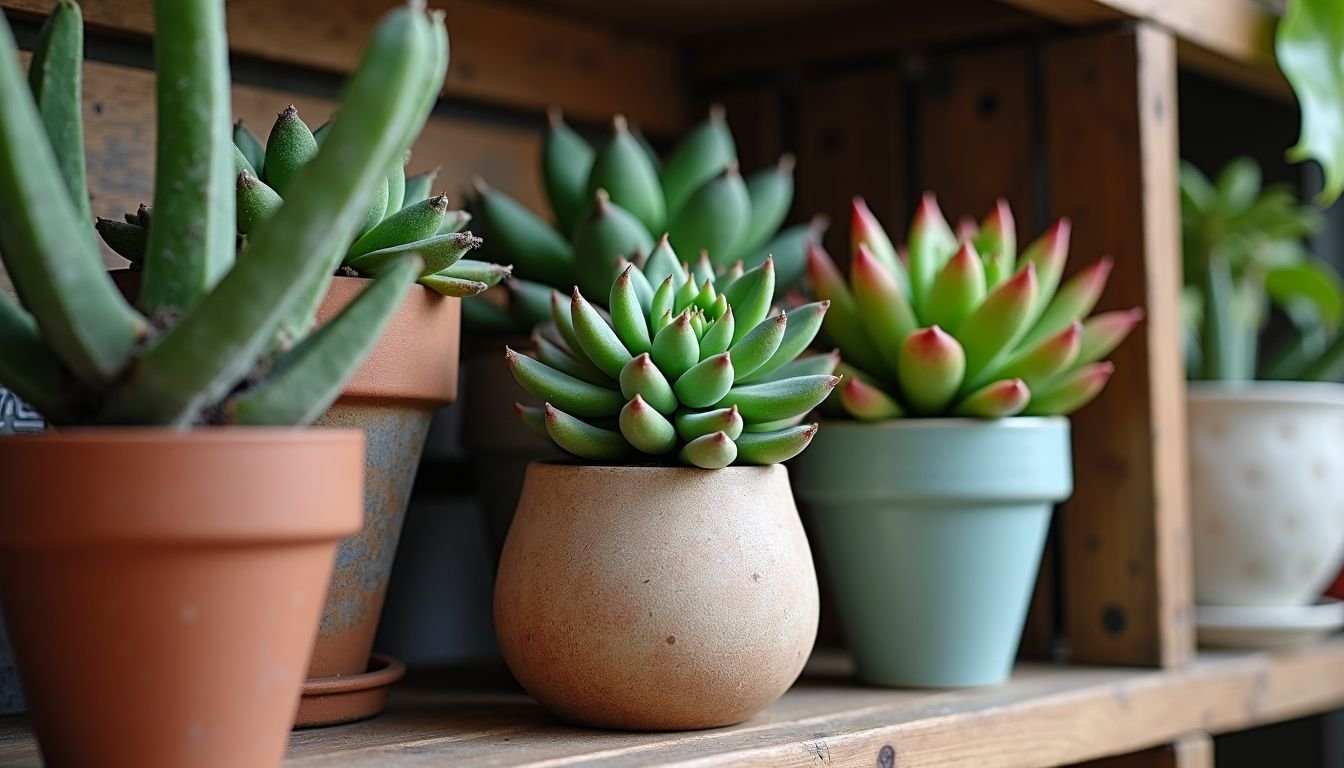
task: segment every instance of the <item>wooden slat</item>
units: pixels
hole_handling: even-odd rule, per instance
[[[672,134],[684,127],[687,109],[678,53],[670,46],[627,34],[605,25],[482,0],[436,0],[430,5],[445,8],[452,42],[452,59],[444,91],[446,95],[539,112],[554,103],[583,120],[602,121],[620,111],[652,133]],[[279,62],[342,73],[353,69],[376,21],[397,0],[343,0],[334,3],[315,0],[230,0],[228,7],[230,43],[235,52]],[[143,39],[153,28],[150,0],[84,0],[82,7],[89,27]],[[0,0],[0,6],[33,14],[47,14],[54,0]]]
[[[504,688],[400,688],[387,714],[359,724],[297,732],[291,740],[289,765],[398,768],[405,766],[594,766],[724,766],[771,765],[789,768],[869,768],[891,764],[903,768],[1022,768],[1061,765],[1175,744],[1165,765],[1205,768],[1201,734],[1239,730],[1344,705],[1344,637],[1280,654],[1210,654],[1179,670],[1160,671],[1023,665],[1005,686],[957,691],[885,690],[848,683],[850,667],[833,657],[815,658],[802,682],[758,717],[736,727],[689,733],[624,733],[561,726],[521,693]],[[36,766],[36,750],[24,720],[0,718],[0,767]]]
[[[1257,89],[1287,96],[1287,85],[1275,67],[1273,52],[1273,17],[1259,0],[999,0],[1006,4],[1061,23],[1077,26],[1100,24],[1120,20],[1147,19],[1169,30],[1178,38],[1182,63],[1216,76],[1236,81]]]
[[[1007,44],[932,57],[917,84],[917,142],[912,162],[920,188],[935,191],[944,212],[954,224],[959,216],[971,216],[978,220],[990,211],[997,197],[1007,198],[1018,222],[1019,239],[1034,236],[1033,176],[1035,117],[1032,50],[1027,44]]]
[[[831,219],[824,243],[844,269],[848,267],[849,210],[851,196],[862,195],[894,240],[901,240],[908,219],[906,138],[908,134],[901,72],[896,67],[883,67],[809,80],[798,89],[794,98],[798,161],[797,170],[798,191],[794,211],[800,218],[821,212]]]
[[[1159,27],[1145,25],[1072,37],[1048,45],[1045,54],[1045,115],[1053,215],[1073,218],[1072,270],[1106,253],[1114,254],[1116,265],[1101,310],[1139,305],[1147,311],[1144,322],[1113,357],[1117,371],[1102,397],[1073,417],[1076,491],[1064,508],[1061,523],[1062,576],[1066,630],[1074,658],[1080,662],[1172,666],[1186,661],[1193,649],[1192,609],[1183,366],[1180,345],[1180,269],[1177,190],[1175,39]]]

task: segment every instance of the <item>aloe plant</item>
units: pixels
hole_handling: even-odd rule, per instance
[[[926,194],[915,214],[904,250],[900,253],[860,197],[853,201],[852,260],[848,282],[819,244],[809,247],[809,273],[816,295],[831,302],[823,330],[839,348],[843,361],[837,370],[847,376],[837,395],[843,410],[858,420],[879,420],[913,416],[958,416],[997,418],[1019,415],[1063,415],[1082,407],[1102,390],[1114,367],[1103,360],[1143,317],[1140,309],[1110,312],[1087,318],[1103,290],[1112,262],[1104,258],[1063,282],[1071,223],[1063,218],[1019,254],[1011,209],[1001,199],[980,225],[966,219],[954,233],[931,194]]]
[[[820,328],[829,303],[823,301],[802,306],[789,313],[770,314],[777,280],[773,258],[745,272],[739,263],[719,277],[707,258],[699,259],[693,268],[680,262],[665,236],[641,266],[621,262],[619,278],[608,284],[609,314],[594,306],[576,286],[568,298],[557,292],[550,293],[551,323],[534,332],[534,358],[506,349],[507,360],[519,385],[546,403],[540,408],[516,406],[527,427],[572,454],[588,460],[610,462],[677,457],[682,463],[713,470],[733,463],[766,464],[787,460],[804,449],[815,434],[816,424],[801,424],[804,416],[827,397],[840,379],[831,374],[838,360],[833,354],[800,357]]]
[[[373,198],[354,233],[354,238],[341,262],[341,273],[353,276],[375,277],[406,254],[416,253],[423,262],[418,282],[446,296],[463,297],[475,296],[509,277],[509,268],[463,257],[482,242],[470,232],[461,231],[472,217],[464,211],[449,210],[447,195],[431,195],[436,170],[408,178],[404,170],[410,154],[394,162],[390,173],[375,183]],[[327,123],[313,132],[292,104],[280,112],[265,144],[240,120],[233,125],[237,229],[241,243],[276,211],[299,170],[316,156],[326,132]],[[137,267],[143,263],[153,211],[143,204],[137,212],[125,214],[124,221],[97,219],[96,228],[106,245]]]
[[[0,381],[57,425],[303,424],[323,412],[375,342],[422,264],[413,253],[390,260],[356,301],[331,322],[310,333],[318,304],[352,240],[376,188],[418,135],[442,86],[449,53],[442,14],[428,14],[420,1],[392,10],[381,21],[344,93],[340,117],[332,122],[323,147],[289,179],[284,201],[237,248],[228,56],[223,3],[218,0],[164,0],[155,4],[158,142],[152,227],[146,233],[138,309],[123,299],[102,265],[92,224],[85,216],[79,121],[80,17],[74,2],[61,0],[38,41],[30,82],[25,82],[9,26],[0,18],[0,208],[0,251],[22,305],[0,293]]]
[[[1317,211],[1300,203],[1292,191],[1283,186],[1263,187],[1260,169],[1254,161],[1244,158],[1233,161],[1212,181],[1190,163],[1183,164],[1181,175],[1182,221],[1185,283],[1184,312],[1187,329],[1187,375],[1194,380],[1247,380],[1255,378],[1306,380],[1333,380],[1344,372],[1344,333],[1340,333],[1344,310],[1344,285],[1334,270],[1310,257],[1302,240],[1316,232],[1322,222]],[[1260,336],[1270,319],[1270,308],[1276,308],[1289,320],[1289,338],[1272,356],[1260,360]]]
[[[805,243],[819,236],[823,220],[779,230],[793,202],[793,157],[785,154],[776,165],[744,178],[739,171],[735,145],[722,108],[715,105],[703,122],[688,133],[664,163],[621,115],[614,118],[609,138],[597,149],[565,123],[559,112],[552,110],[542,152],[542,178],[555,222],[547,223],[506,194],[477,178],[471,208],[479,217],[494,259],[513,263],[518,279],[510,280],[507,306],[499,307],[482,302],[463,310],[476,327],[501,331],[524,331],[547,318],[549,289],[567,291],[576,284],[600,302],[605,300],[617,256],[633,260],[647,256],[664,233],[677,251],[693,261],[703,249],[717,269],[726,269],[739,260],[750,270],[773,254],[780,285],[792,285],[803,273]]]

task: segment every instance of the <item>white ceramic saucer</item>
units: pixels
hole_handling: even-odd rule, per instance
[[[1205,605],[1196,607],[1196,621],[1198,642],[1202,646],[1216,648],[1275,648],[1300,644],[1337,631],[1344,626],[1344,601],[1324,596],[1314,605],[1294,606],[1235,606]]]

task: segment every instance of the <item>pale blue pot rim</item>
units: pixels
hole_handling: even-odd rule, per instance
[[[1070,423],[1066,417],[1016,417],[996,420],[952,418],[898,419],[880,422],[823,421],[811,446],[793,461],[794,486],[799,498],[820,503],[991,505],[1010,503],[1057,503],[1072,493]]]
[[[1187,396],[1189,400],[1204,403],[1241,403],[1274,404],[1288,406],[1331,406],[1344,407],[1344,384],[1332,382],[1303,381],[1187,381]]]

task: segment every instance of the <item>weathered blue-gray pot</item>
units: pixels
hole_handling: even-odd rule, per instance
[[[460,303],[417,285],[411,290],[371,354],[347,384],[340,399],[315,423],[316,427],[352,427],[364,430],[366,441],[364,526],[359,533],[341,543],[309,673],[310,678],[357,675],[366,671],[409,498],[434,411],[456,398]],[[318,323],[326,322],[356,297],[369,281],[357,278],[336,278],[319,312]]]
[[[794,466],[794,490],[807,507],[833,587],[840,620],[856,660],[860,680],[886,686],[953,687],[999,684],[1010,676],[1042,554],[1052,508],[1072,492],[1069,422],[1063,418],[1015,418],[997,421],[954,419],[899,420],[872,424],[827,421]]]

